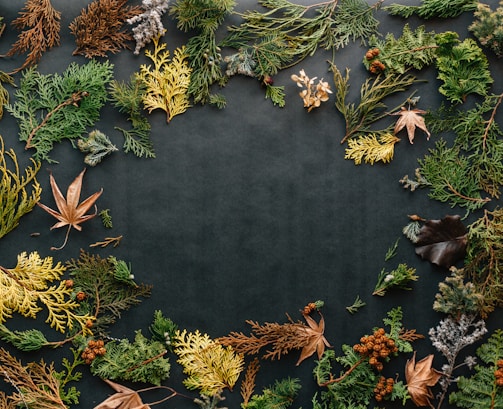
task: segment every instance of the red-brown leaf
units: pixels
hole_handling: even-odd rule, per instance
[[[429,261],[437,265],[449,268],[457,262],[465,257],[467,242],[467,232],[466,228],[461,221],[460,216],[456,215],[452,216],[447,216],[440,220],[427,220],[421,228],[417,237],[416,248],[416,254]]]
[[[407,361],[405,369],[405,377],[406,379],[408,392],[416,406],[432,406],[430,401],[433,397],[430,387],[434,386],[443,374],[432,367],[433,357],[432,353],[416,363],[415,359],[416,353],[415,351],[413,357]]]
[[[105,381],[117,392],[93,408],[96,409],[150,409],[150,406],[142,402],[142,400],[138,393],[124,386],[109,380],[105,380]]]

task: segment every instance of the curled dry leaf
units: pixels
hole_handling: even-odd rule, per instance
[[[407,384],[407,388],[410,396],[415,405],[420,407],[425,406],[433,407],[430,401],[433,397],[430,387],[434,386],[442,376],[442,373],[433,368],[432,365],[434,355],[430,354],[418,362],[415,361],[416,352],[414,352],[413,357],[407,361],[405,369],[405,376]]]
[[[68,225],[68,228],[64,243],[60,248],[50,248],[57,251],[64,247],[67,241],[71,226],[80,232],[82,228],[80,224],[96,216],[97,210],[91,214],[86,214],[89,209],[93,206],[104,190],[102,189],[90,196],[79,204],[81,190],[83,178],[85,172],[85,168],[74,180],[68,187],[67,191],[66,200],[61,192],[52,174],[50,176],[50,182],[53,195],[59,212],[41,203],[36,204],[56,218],[59,221],[50,228],[52,229],[59,228]]]
[[[425,221],[424,225],[420,228],[416,243],[416,254],[436,265],[449,268],[457,262],[465,257],[467,242],[467,230],[461,221],[460,216],[456,215],[451,216],[449,215],[440,220],[429,220]]]
[[[398,115],[400,116],[395,125],[394,130],[395,135],[401,130],[405,127],[407,131],[409,140],[412,145],[415,134],[415,129],[418,128],[424,131],[427,135],[427,139],[429,139],[431,135],[426,126],[424,118],[420,115],[424,115],[427,111],[416,109],[409,109],[402,107],[400,111],[390,114],[393,115]]]

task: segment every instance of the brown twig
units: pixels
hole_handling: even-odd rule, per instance
[[[33,129],[27,139],[25,149],[28,149],[34,146],[31,143],[31,142],[36,133],[43,127],[56,112],[67,106],[72,105],[78,107],[78,103],[85,97],[90,94],[86,91],[77,91],[72,94],[70,98],[61,103],[48,113],[47,114],[40,124]]]

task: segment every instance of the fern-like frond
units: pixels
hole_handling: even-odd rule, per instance
[[[373,133],[368,135],[363,135],[357,138],[353,138],[348,141],[348,148],[346,148],[345,159],[353,160],[356,165],[360,165],[363,161],[372,165],[377,162],[389,163],[393,158],[395,144],[401,140],[391,133],[377,134]]]
[[[178,356],[178,362],[183,366],[184,372],[189,376],[184,381],[184,385],[189,389],[200,389],[201,394],[212,396],[216,394],[219,390],[227,388],[232,389],[243,369],[244,361],[243,356],[235,353],[231,347],[225,347],[212,339],[206,334],[202,334],[198,331],[191,333],[184,330],[182,332],[178,331],[174,343],[174,351]]]

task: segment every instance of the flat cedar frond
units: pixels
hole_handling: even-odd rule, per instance
[[[50,0],[27,0],[23,11],[18,18],[13,21],[11,25],[20,30],[24,30],[19,34],[18,39],[7,53],[6,56],[12,56],[16,54],[22,54],[29,52],[24,63],[13,72],[18,72],[29,66],[36,64],[41,58],[43,53],[49,49],[60,44],[60,25],[61,13],[53,8]]]
[[[95,0],[74,19],[69,26],[71,32],[76,38],[77,48],[74,50],[73,55],[83,55],[88,58],[99,57],[105,57],[108,52],[116,53],[123,49],[129,48],[127,43],[133,39],[132,33],[123,29],[128,20],[140,14],[142,10],[140,6],[126,6],[127,0]]]
[[[267,347],[272,347],[272,350],[266,351],[263,356],[264,359],[277,359],[294,349],[301,349],[307,345],[309,341],[305,331],[307,327],[300,322],[296,323],[290,322],[282,324],[276,323],[267,323],[261,324],[247,319],[246,323],[252,326],[252,333],[248,336],[242,333],[232,332],[227,336],[217,339],[221,344],[231,346],[238,353],[249,355],[258,354],[261,349]]]
[[[456,17],[465,12],[475,10],[478,2],[477,0],[452,0],[448,1],[442,0],[421,0],[420,5],[414,6],[408,5],[392,4],[383,8],[392,15],[395,15],[406,18],[410,17],[414,14],[423,19],[438,18],[451,18]]]
[[[154,52],[146,51],[146,56],[151,59],[154,64],[154,69],[150,66],[142,65],[137,77],[145,85],[145,92],[142,99],[145,108],[150,113],[157,108],[166,111],[168,124],[173,117],[186,111],[190,106],[187,92],[190,82],[191,69],[188,64],[184,46],[175,50],[171,63],[169,59],[169,52],[166,48],[166,43],[159,45],[159,37],[152,41],[154,42]]]
[[[240,393],[243,401],[243,405],[246,407],[255,389],[255,382],[256,376],[260,368],[259,360],[256,356],[248,365],[246,371],[244,379],[241,384]]]
[[[49,287],[49,283],[60,279],[66,268],[59,262],[53,266],[53,260],[50,256],[43,259],[35,252],[29,254],[25,252],[18,255],[17,267],[10,269],[0,266],[0,322],[2,323],[11,318],[13,313],[17,312],[26,317],[35,318],[42,309],[39,302],[48,310],[47,324],[59,331],[72,330],[75,324],[79,325],[84,334],[89,334],[88,322],[93,320],[93,316],[89,314],[77,314],[79,303],[72,299],[73,288],[67,287],[64,280],[57,284]]]
[[[59,381],[55,375],[53,364],[47,365],[43,360],[39,363],[33,362],[24,365],[3,348],[0,348],[0,374],[8,384],[10,384],[17,390],[6,399],[15,407],[28,407],[32,409],[68,409],[60,397],[61,392],[60,390],[61,386]]]
[[[348,140],[348,147],[345,151],[345,159],[353,160],[356,165],[360,165],[363,161],[372,165],[377,162],[389,163],[393,158],[395,144],[401,140],[391,133],[377,134],[373,133],[365,136],[364,135]]]
[[[55,143],[59,142],[65,139],[75,139],[79,137],[99,119],[101,109],[107,99],[107,86],[113,75],[113,65],[106,61],[102,63],[91,59],[88,63],[81,65],[72,62],[62,74],[41,74],[33,67],[24,71],[19,86],[14,93],[15,103],[6,105],[7,111],[18,120],[20,140],[26,142],[26,149],[32,148],[36,151],[33,155],[35,159],[51,161],[49,155]]]
[[[0,135],[0,238],[4,236],[18,226],[21,217],[32,210],[36,204],[40,199],[42,189],[36,179],[36,174],[42,165],[31,158],[32,166],[28,166],[25,170],[23,175],[20,171],[16,155],[13,149],[6,151],[2,137]],[[7,157],[11,160],[13,165],[13,169],[9,169],[7,163]]]
[[[89,313],[96,317],[93,327],[95,333],[103,336],[107,327],[120,317],[122,312],[141,302],[141,297],[150,296],[151,287],[143,284],[137,284],[129,277],[128,281],[116,273],[118,260],[112,257],[104,258],[81,250],[79,259],[67,261],[66,267],[73,279],[75,288],[79,288],[84,298],[81,307],[82,312]]]
[[[477,350],[477,355],[483,363],[475,366],[475,373],[469,377],[465,376],[461,376],[457,378],[456,383],[457,390],[453,392],[449,395],[449,402],[461,408],[497,408],[503,406],[503,390],[501,387],[503,376],[503,333],[501,329],[497,329],[489,338],[486,343],[482,344]]]
[[[202,334],[197,331],[189,334],[185,329],[182,332],[178,331],[174,341],[174,352],[179,357],[177,362],[183,366],[185,372],[189,377],[182,382],[189,389],[200,389],[201,394],[211,396],[226,388],[232,389],[243,369],[244,360],[242,355],[234,351],[232,347],[222,345],[221,343],[211,339],[207,334]]]
[[[432,31],[427,33],[424,25],[412,30],[408,24],[405,23],[401,37],[395,38],[394,33],[388,33],[383,40],[373,35],[369,41],[369,50],[365,55],[363,62],[366,67],[372,72],[374,67],[378,66],[377,62],[383,63],[384,68],[380,67],[387,73],[394,72],[403,74],[409,67],[419,70],[435,62],[437,45],[435,39],[435,33]]]

